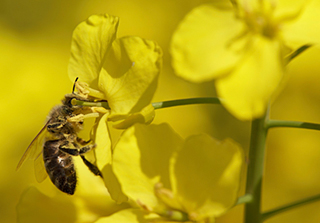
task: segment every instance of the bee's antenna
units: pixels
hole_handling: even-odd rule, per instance
[[[74,94],[75,86],[76,83],[79,78],[80,77],[77,77],[74,82],[73,89],[72,90],[72,94]]]

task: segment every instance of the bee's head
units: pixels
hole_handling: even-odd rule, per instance
[[[70,93],[72,94],[66,94],[63,100],[62,101],[63,105],[65,105],[69,107],[73,107],[78,106],[80,105],[74,105],[72,104],[72,100],[75,99],[82,101],[87,101],[89,100],[75,93]]]
[[[87,99],[80,95],[75,92],[76,84],[77,80],[78,82],[78,76],[75,80],[74,85],[73,83],[72,93],[70,94],[66,94],[64,99],[62,101],[63,104],[71,108],[73,108],[77,105],[73,105],[72,103],[72,99],[75,99],[83,101],[87,101]]]

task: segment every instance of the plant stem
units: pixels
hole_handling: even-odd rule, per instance
[[[266,124],[267,128],[284,127],[301,128],[307,129],[320,130],[320,124],[304,122],[293,121],[277,120],[268,120]]]
[[[298,49],[287,56],[285,58],[288,62],[288,63],[290,62],[299,55],[312,46],[312,45],[311,45],[308,44],[304,45],[299,48]]]
[[[263,220],[267,220],[268,218],[273,217],[273,216],[278,214],[289,210],[293,208],[313,202],[319,201],[320,199],[320,194],[313,196],[296,202],[291,204],[280,207],[264,213],[262,215]]]
[[[156,102],[152,103],[153,107],[156,109],[165,108],[169,107],[185,105],[196,104],[221,104],[221,100],[219,98],[213,97],[205,97],[201,98],[194,98],[182,99],[159,102]]]
[[[252,202],[246,203],[245,208],[245,223],[260,223],[263,221],[261,213],[261,198],[262,180],[264,165],[265,146],[267,134],[267,129],[265,125],[266,121],[266,116],[262,117],[262,118],[252,121],[251,134],[250,148],[249,155],[249,162],[248,166],[247,175],[246,194],[252,194]]]
[[[199,98],[193,98],[181,99],[165,101],[152,103],[152,106],[156,109],[158,109],[170,107],[185,105],[198,104],[221,104],[221,99],[220,99],[216,97],[201,97]],[[72,104],[75,105],[88,106],[103,107],[106,109],[110,109],[110,108],[107,101],[103,101],[91,102],[72,99]]]

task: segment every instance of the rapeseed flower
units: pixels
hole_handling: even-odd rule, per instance
[[[112,167],[124,193],[128,196],[130,201],[141,209],[126,209],[107,217],[100,218],[97,222],[165,222],[169,221],[196,222],[214,222],[214,218],[223,214],[236,203],[240,181],[240,175],[243,158],[241,149],[236,143],[229,139],[221,142],[206,135],[196,135],[183,140],[178,134],[174,132],[168,124],[152,125],[135,124],[124,132],[114,150]]]
[[[80,157],[74,157],[79,178],[76,193],[71,197],[56,190],[45,189],[41,191],[35,188],[30,188],[22,195],[17,209],[19,222],[38,222],[49,221],[56,222],[58,217],[63,222],[93,222],[102,216],[106,216],[120,209],[127,208],[128,204],[117,205],[114,199],[119,203],[128,199],[122,193],[110,167],[112,162],[111,153],[111,141],[109,136],[108,121],[114,121],[117,128],[126,128],[136,122],[148,123],[152,121],[154,112],[151,101],[157,86],[157,82],[161,67],[162,52],[160,48],[155,42],[132,36],[116,38],[119,20],[116,16],[104,15],[94,15],[78,25],[73,33],[71,48],[71,56],[68,69],[68,73],[71,80],[80,79],[76,84],[76,89],[81,96],[109,103],[107,108],[101,108],[97,104],[89,107],[85,114],[73,117],[68,121],[77,121],[86,115],[91,118],[89,110],[99,114],[93,129],[92,143],[97,145],[94,151],[97,166],[102,171],[104,182],[108,187],[108,191],[100,177],[95,176],[80,162],[76,160]]]
[[[76,77],[79,77],[79,81],[84,82],[89,85],[88,90],[88,94],[97,98],[107,100],[112,118],[110,119],[116,119],[114,116],[118,117],[139,112],[149,105],[156,89],[158,77],[162,63],[162,54],[161,49],[155,42],[138,37],[132,36],[128,36],[120,38],[116,37],[119,22],[119,18],[105,14],[106,15],[94,15],[90,17],[85,21],[78,25],[73,34],[71,49],[71,56],[68,70],[70,78],[73,82]]]
[[[102,170],[107,184],[111,184],[108,187],[112,195],[116,197],[117,192],[111,192],[114,188],[118,188],[113,180],[113,174],[110,168],[111,160],[111,142],[107,122],[111,121],[115,122],[114,127],[119,128],[126,128],[136,122],[150,123],[154,116],[154,110],[151,104],[152,98],[157,86],[157,83],[162,63],[162,53],[161,49],[155,42],[138,37],[132,36],[117,38],[117,31],[120,18],[105,14],[106,15],[94,15],[90,17],[85,21],[78,25],[74,31],[71,46],[71,56],[68,70],[70,79],[73,80],[77,77],[79,77],[78,89],[82,89],[82,93],[100,100],[107,100],[110,109],[103,112],[105,115],[99,117],[96,123],[94,134],[94,141],[97,145],[95,152],[98,168]],[[126,199],[117,197],[116,200],[120,202]]]
[[[220,0],[210,4],[202,5],[192,10],[180,24],[173,36],[171,48],[173,59],[173,67],[178,75],[190,81],[201,82],[216,79],[215,85],[218,96],[222,98],[222,103],[234,116],[242,120],[249,120],[260,117],[265,113],[269,101],[274,98],[281,89],[285,78],[285,66],[287,62],[285,56],[305,45],[313,45],[318,43],[320,39],[320,18],[318,14],[320,7],[319,1],[313,0],[308,1],[268,0]]]

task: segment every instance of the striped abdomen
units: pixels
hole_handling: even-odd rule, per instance
[[[59,147],[62,140],[52,140],[50,141],[46,141],[44,145],[43,152],[43,157],[45,165],[46,170],[51,180],[56,187],[60,190],[71,195],[74,194],[75,189],[77,181],[76,174],[73,161],[71,155],[65,153],[60,151]]]

